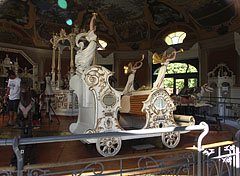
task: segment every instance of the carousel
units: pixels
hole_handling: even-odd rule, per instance
[[[62,103],[71,104],[78,117],[77,122],[71,124],[69,128],[70,132],[74,134],[97,133],[124,131],[129,130],[123,125],[122,121],[131,118],[135,118],[137,124],[142,123],[143,125],[139,128],[129,125],[130,128],[139,130],[153,128],[161,128],[194,125],[195,121],[194,116],[178,115],[174,115],[173,112],[176,108],[171,98],[165,89],[161,87],[162,81],[165,75],[164,71],[160,74],[152,89],[137,91],[132,87],[136,70],[141,67],[144,56],[136,63],[129,63],[129,74],[128,81],[123,91],[119,91],[113,88],[109,82],[109,78],[113,73],[104,67],[99,65],[91,65],[94,59],[97,47],[102,47],[99,43],[96,35],[94,21],[97,15],[93,13],[88,32],[84,33],[66,35],[63,31],[59,36],[54,36],[52,41],[54,51],[58,48],[58,81],[55,80],[55,53],[53,51],[52,74],[51,85],[53,89],[53,95],[57,100],[57,104]],[[75,69],[74,71],[73,55],[71,54],[70,67],[70,82],[69,90],[60,90],[60,59],[61,47],[58,45],[59,41],[71,39],[71,53],[72,53],[74,45],[78,47],[75,57]],[[131,137],[108,137],[96,139],[87,139],[81,142],[88,143],[95,143],[98,152],[105,157],[116,155],[121,150],[122,140],[131,140]],[[162,143],[169,148],[174,148],[180,143],[180,132],[172,132],[159,134],[162,139]],[[159,61],[164,63],[161,69],[166,71],[167,64],[172,60],[174,60],[177,52],[175,51]],[[68,97],[74,96],[75,101],[71,98],[66,98],[66,102],[59,99],[60,95]],[[57,114],[63,107],[58,105],[56,111]],[[88,45],[85,47],[84,40],[88,40]],[[64,111],[66,112],[71,111],[70,108]],[[136,137],[141,139],[141,136]]]

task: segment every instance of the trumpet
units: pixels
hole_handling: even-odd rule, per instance
[[[144,54],[142,54],[142,58],[134,64],[133,69],[139,69],[142,65],[143,63],[142,62],[144,59]]]
[[[153,59],[153,64],[163,63],[167,61],[166,60],[169,56],[170,58],[172,54],[173,56],[173,51],[171,54],[167,55],[166,56],[166,51],[164,51],[162,55],[161,56],[161,57],[155,52],[152,57]],[[181,48],[180,50],[176,51],[176,53],[179,53],[185,51]]]
[[[138,69],[143,65],[142,61],[144,60],[144,54],[142,54],[142,58],[138,61],[134,63],[134,66],[132,62],[129,63],[128,66],[124,66],[124,74],[129,74],[127,73],[134,71],[132,70],[137,70]]]

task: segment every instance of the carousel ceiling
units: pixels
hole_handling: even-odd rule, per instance
[[[88,25],[93,11],[98,13],[96,24],[98,37],[108,42],[108,50],[128,50],[149,49],[163,47],[166,45],[163,39],[168,33],[178,30],[182,30],[188,34],[184,42],[193,43],[208,37],[215,37],[237,29],[238,23],[237,7],[234,0],[141,0],[67,0],[67,9],[59,8],[57,0],[0,0],[0,42],[44,48],[51,48],[50,40],[54,32],[58,34],[63,27],[68,34],[76,27],[83,29],[88,30]],[[71,19],[73,23],[72,27],[66,24],[66,19]]]

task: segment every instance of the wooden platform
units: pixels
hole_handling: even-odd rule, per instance
[[[70,142],[61,142],[42,144],[36,144],[36,164],[50,163],[50,164],[62,162],[69,162],[77,160],[83,160],[85,161],[100,160],[104,158],[97,152],[95,144],[91,144],[87,145],[79,141],[72,141]],[[77,117],[71,117],[59,116],[60,124],[57,124],[57,120],[53,117],[53,121],[50,125],[48,120],[45,116],[42,120],[41,127],[33,130],[33,136],[49,136],[68,135],[72,135],[68,130],[69,125],[73,122],[77,122]],[[119,153],[114,157],[127,157],[133,154],[133,150],[129,150],[132,146],[149,144],[156,146],[153,148],[149,151],[144,150],[140,150],[134,155],[142,156],[149,152],[169,152],[169,149],[163,149],[160,143],[161,139],[162,138],[158,137],[156,138],[138,139],[123,141],[121,149]],[[227,128],[222,127],[224,131],[217,132],[217,131],[208,132],[210,133],[203,139],[203,144],[207,144],[227,140],[231,140],[234,134]],[[200,133],[201,132],[196,131],[181,135],[181,140],[179,144],[176,149],[181,150],[187,147],[191,147],[196,144],[196,140]],[[7,119],[6,116],[2,122],[2,116],[0,116],[0,138],[3,139],[12,138],[15,136],[20,134],[20,129],[14,129],[11,127],[5,127],[3,126]],[[0,153],[5,155],[1,155],[0,162],[0,167],[8,167],[10,164],[10,160],[13,154],[11,146],[0,146]],[[119,165],[119,161],[112,161],[110,166],[104,169],[113,169],[114,167]],[[128,167],[131,167],[131,163],[129,163]]]

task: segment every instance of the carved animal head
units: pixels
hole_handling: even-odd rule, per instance
[[[208,86],[208,84],[206,82],[201,88],[203,91],[208,92],[213,92],[214,90],[212,87]]]

